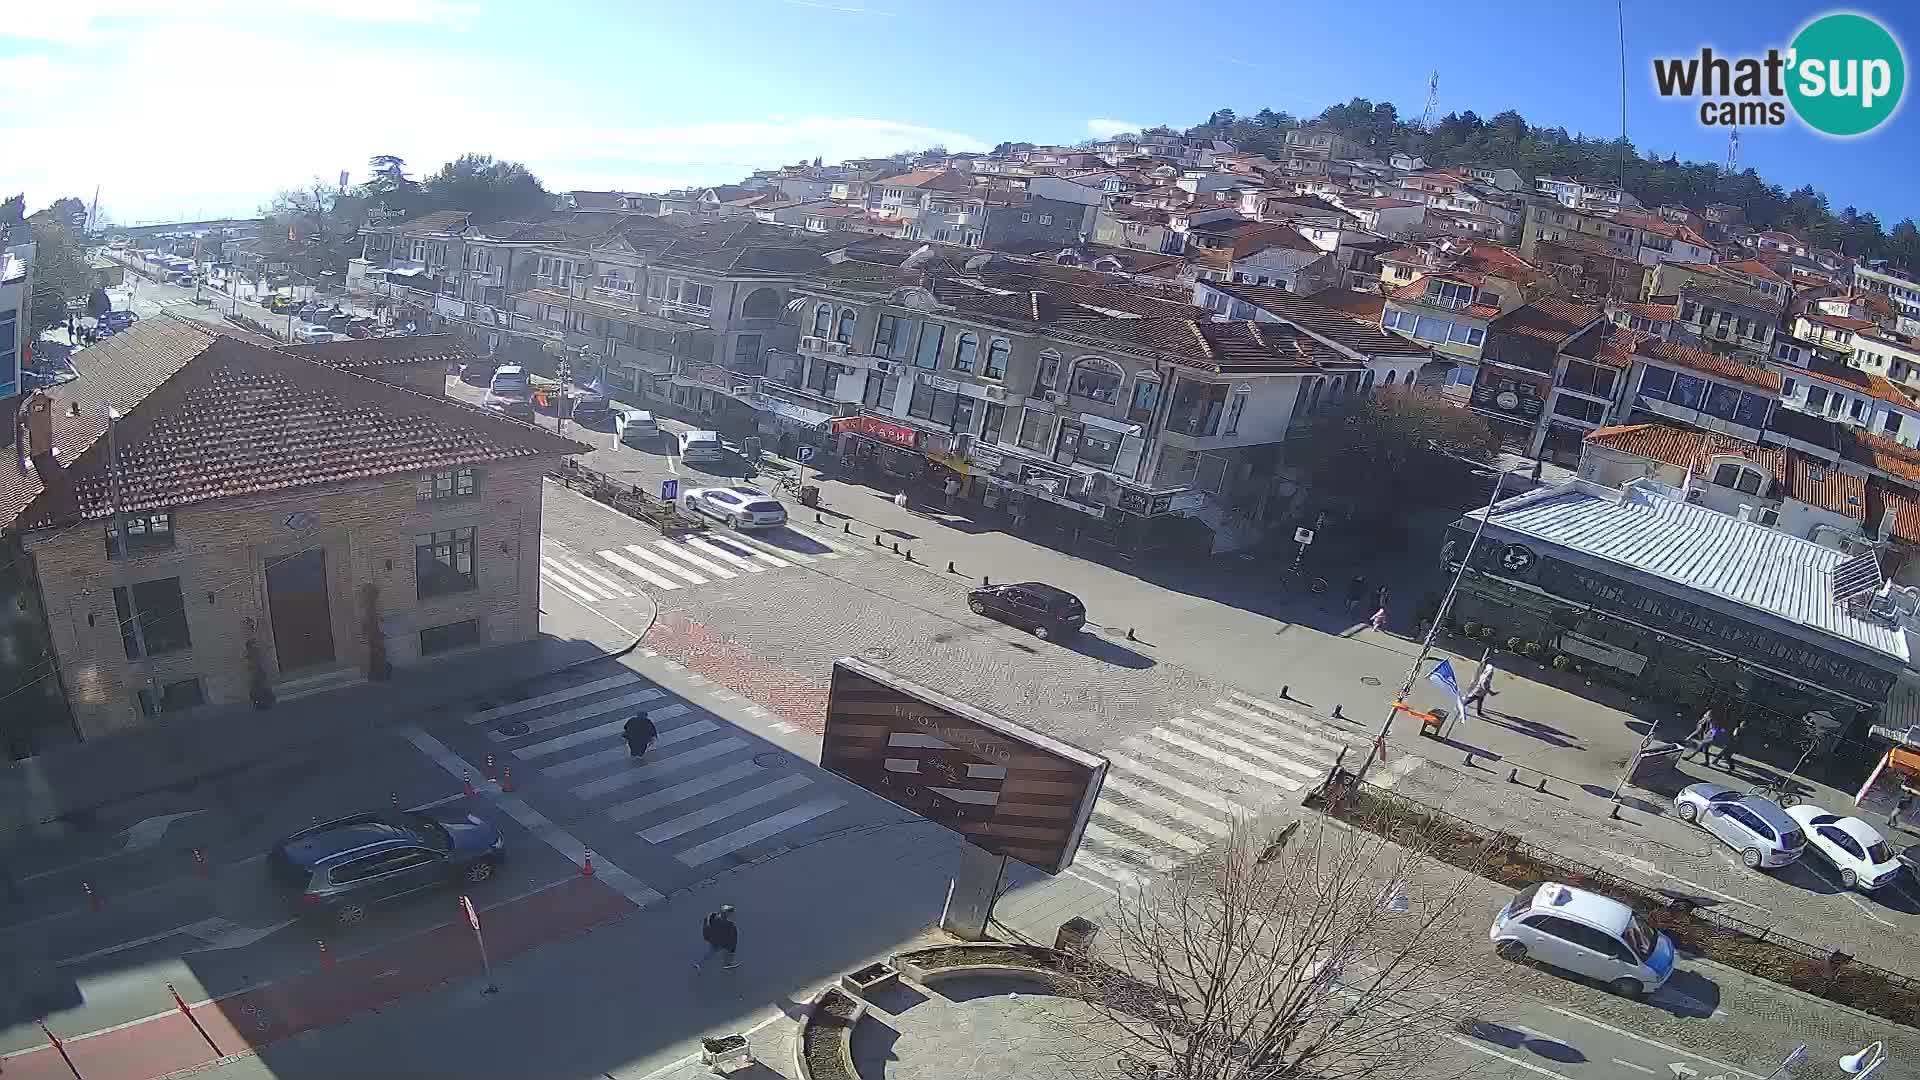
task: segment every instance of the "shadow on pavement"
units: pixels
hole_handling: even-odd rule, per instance
[[[1585,1054],[1576,1048],[1559,1040],[1531,1035],[1521,1030],[1501,1024],[1487,1021],[1473,1021],[1462,1026],[1462,1032],[1470,1037],[1509,1049],[1524,1049],[1538,1057],[1565,1064],[1579,1064],[1589,1060]]]
[[[1157,661],[1146,655],[1088,632],[1061,639],[1062,646],[1081,655],[1106,663],[1130,669],[1141,670],[1156,666]]]
[[[1646,998],[1647,1002],[1673,1015],[1687,1018],[1704,1019],[1712,1016],[1719,1006],[1721,994],[1716,982],[1692,970],[1679,970],[1674,972],[1669,981],[1660,991]]]

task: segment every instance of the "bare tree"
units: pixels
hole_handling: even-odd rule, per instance
[[[1472,879],[1440,865],[1418,846],[1395,845],[1367,831],[1322,824],[1295,838],[1292,827],[1275,842],[1258,840],[1240,824],[1225,843],[1151,887],[1123,895],[1106,915],[1094,951],[1072,964],[1064,991],[1092,1008],[1057,1013],[1078,1046],[1093,1046],[1101,1072],[1122,1061],[1139,1073],[1177,1080],[1361,1080],[1460,1075],[1473,1069],[1447,1040],[1499,1003],[1528,972],[1495,959],[1486,943],[1485,916],[1470,903]]]

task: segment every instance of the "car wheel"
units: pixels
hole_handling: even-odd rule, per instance
[[[488,880],[494,875],[495,867],[491,861],[483,860],[471,864],[465,868],[462,876],[467,882],[478,884]]]
[[[367,913],[364,905],[353,903],[347,903],[335,909],[335,919],[342,926],[353,926],[363,921]]]
[[[1762,852],[1757,848],[1750,848],[1742,850],[1742,862],[1750,869],[1760,869],[1763,860]]]
[[[1843,886],[1848,889],[1853,889],[1858,887],[1858,876],[1856,872],[1850,869],[1843,869],[1840,874],[1840,879]]]
[[[1034,636],[1042,640],[1048,640],[1051,636],[1051,629],[1045,624],[1035,624],[1031,631]]]
[[[1525,963],[1528,955],[1526,947],[1520,942],[1513,940],[1502,940],[1496,947],[1496,955],[1504,960],[1515,963]]]
[[[1697,822],[1699,812],[1696,805],[1689,803],[1681,803],[1678,807],[1678,815],[1684,821],[1690,824]]]
[[[732,527],[738,531],[745,531],[748,527],[748,520],[743,516],[733,518]]]
[[[1645,990],[1644,986],[1639,980],[1631,978],[1621,978],[1614,981],[1609,985],[1612,992],[1621,997],[1636,1000],[1643,996]]]
[[[975,615],[980,615],[985,613],[986,607],[984,603],[977,599],[969,600],[968,607]]]

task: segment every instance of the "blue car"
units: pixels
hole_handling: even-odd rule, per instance
[[[448,808],[422,812],[386,812],[361,814],[319,824],[286,837],[273,847],[268,860],[269,879],[299,914],[348,926],[363,922],[372,907],[455,882],[475,884],[489,880],[504,857],[504,838],[494,826],[470,813]]]

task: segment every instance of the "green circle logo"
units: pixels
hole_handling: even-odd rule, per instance
[[[1905,64],[1901,47],[1889,31],[1873,19],[1858,14],[1838,13],[1820,17],[1803,28],[1792,42],[1787,91],[1794,110],[1809,127],[1828,135],[1846,137],[1871,132],[1894,114],[1904,91]]]

